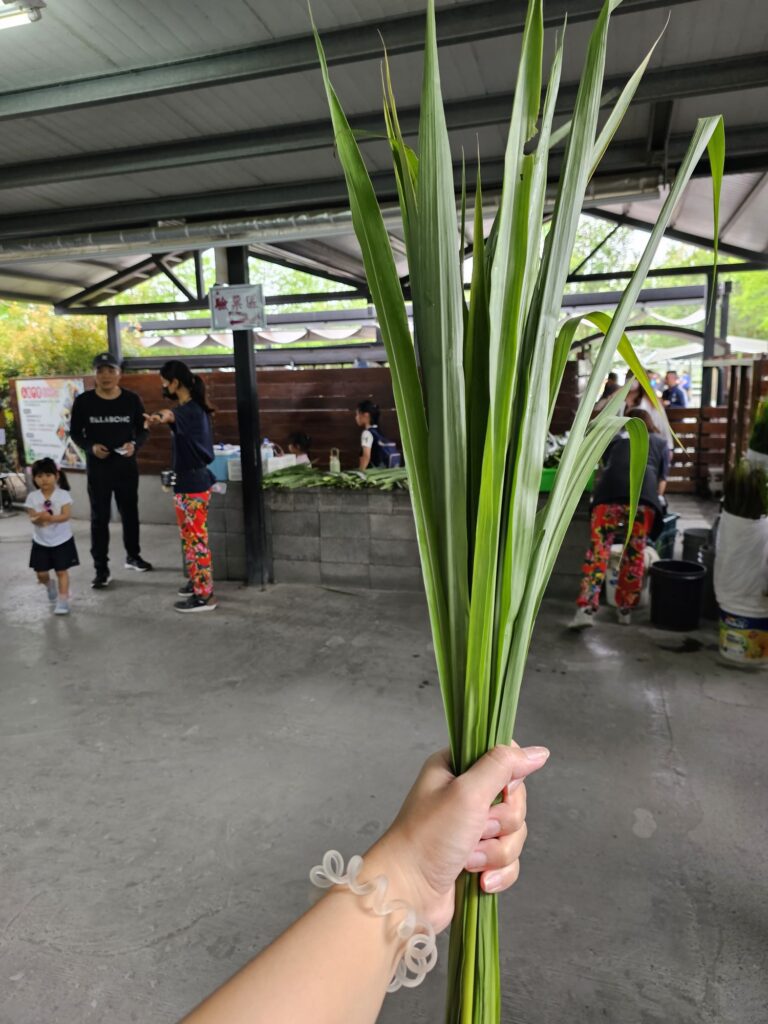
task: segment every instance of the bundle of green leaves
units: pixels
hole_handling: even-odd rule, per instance
[[[572,250],[588,186],[636,91],[654,47],[613,103],[601,128],[600,113],[610,16],[621,0],[606,0],[590,37],[572,118],[553,129],[563,56],[563,33],[559,34],[542,107],[544,20],[542,0],[529,0],[510,122],[501,198],[490,234],[486,240],[480,163],[475,172],[472,282],[467,302],[463,277],[466,189],[457,205],[454,169],[440,86],[434,0],[428,0],[418,153],[404,142],[387,61],[383,70],[384,116],[400,203],[415,327],[414,342],[389,237],[360,149],[332,85],[319,37],[317,43],[339,159],[345,174],[352,218],[389,363],[411,494],[433,639],[454,769],[462,773],[492,746],[511,741],[522,680],[537,613],[562,542],[593,468],[618,430],[627,429],[631,441],[630,504],[636,506],[647,462],[648,438],[642,421],[622,415],[629,385],[618,390],[594,418],[593,409],[618,351],[657,406],[658,401],[624,331],[664,232],[700,159],[709,150],[714,186],[715,239],[724,156],[724,130],[719,116],[700,120],[615,314],[595,312],[563,322],[561,312]],[[494,1024],[501,1019],[497,898],[481,891],[477,875],[464,875],[458,880],[448,968],[448,1024]],[[546,504],[539,508],[542,455],[571,346],[584,319],[605,337],[593,347],[593,365]],[[551,149],[564,144],[555,203],[543,230]]]

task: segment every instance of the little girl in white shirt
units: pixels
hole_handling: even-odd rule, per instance
[[[53,459],[45,458],[35,462],[32,467],[32,476],[36,489],[30,492],[26,499],[25,506],[33,526],[33,538],[29,566],[36,571],[38,582],[46,587],[48,598],[57,615],[69,615],[69,569],[80,564],[70,521],[72,500],[65,474],[58,469]],[[51,568],[56,573],[56,581],[49,576]]]

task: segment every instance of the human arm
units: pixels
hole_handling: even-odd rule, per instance
[[[82,450],[86,450],[88,443],[86,432],[86,418],[84,409],[82,396],[75,396],[71,411],[69,432],[71,440]]]
[[[497,746],[460,777],[452,775],[446,751],[429,757],[392,826],[365,856],[359,880],[368,881],[381,872],[390,880],[386,899],[402,899],[439,932],[448,925],[454,912],[454,883],[474,853],[486,856],[487,864],[473,868],[485,891],[500,891],[514,884],[519,871],[519,858],[525,839],[526,792],[522,780],[544,764],[549,754],[545,749]],[[368,910],[365,899],[335,887],[279,938],[183,1020],[182,1024],[293,1024],[299,1020],[319,1024],[374,1024],[403,946],[394,932],[403,915],[377,917]],[[493,805],[494,798],[503,791],[503,802]]]
[[[52,515],[46,514],[43,515],[43,525],[67,522],[71,519],[71,504],[66,504],[62,506],[61,511],[57,514]]]
[[[149,436],[149,430],[146,424],[145,409],[142,401],[139,395],[135,395],[135,406],[132,419],[132,425],[134,432],[134,441],[122,446],[126,449],[130,448],[130,452],[126,451],[126,454],[132,455],[145,443]]]
[[[169,409],[163,409],[158,412],[151,414],[143,413],[143,419],[148,432],[151,427],[158,424],[165,424],[169,425],[175,422],[175,414]]]

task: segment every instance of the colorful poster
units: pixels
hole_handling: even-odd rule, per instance
[[[85,469],[84,454],[72,442],[69,435],[71,411],[75,397],[84,391],[84,380],[75,378],[44,378],[16,380],[17,399],[24,449],[25,461],[28,465],[40,458],[49,457],[65,469]]]

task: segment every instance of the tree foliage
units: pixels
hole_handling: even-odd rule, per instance
[[[90,368],[93,355],[106,348],[106,332],[104,323],[98,318],[57,316],[50,308],[40,305],[9,302],[0,304],[0,402],[8,398],[9,378],[20,376],[48,376],[87,372]]]

